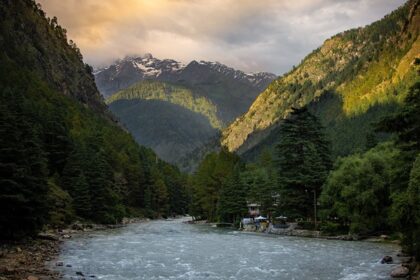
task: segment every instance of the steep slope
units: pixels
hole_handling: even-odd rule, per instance
[[[180,160],[181,156],[202,145],[204,140],[216,135],[218,130],[214,129],[203,115],[196,113],[181,106],[168,102],[156,100],[132,99],[134,100],[118,100],[111,103],[110,108],[122,121],[125,126],[133,135],[138,143],[151,148],[156,152],[159,157],[169,162],[176,163]]]
[[[207,98],[195,95],[191,90],[185,87],[169,83],[147,80],[146,81],[140,82],[126,89],[116,93],[107,99],[107,103],[110,104],[118,100],[130,100],[134,99],[145,100],[159,100],[183,107],[186,109],[196,113],[201,114],[207,118],[211,126],[216,129],[222,129],[222,124],[217,117],[217,107],[210,101]]]
[[[341,33],[329,39],[319,48],[306,57],[299,66],[271,83],[268,87],[255,101],[247,112],[223,131],[222,144],[232,151],[253,153],[265,145],[259,145],[264,141],[273,142],[282,119],[287,117],[292,107],[300,107],[310,104],[311,108],[322,120],[333,140],[335,155],[344,154],[364,147],[365,138],[369,125],[388,112],[395,110],[401,102],[407,89],[416,78],[412,64],[414,60],[420,53],[420,41],[418,37],[420,24],[419,0],[409,2],[383,19],[363,28],[355,29]]]
[[[43,10],[27,9],[27,1],[13,1],[5,0],[0,7],[0,18],[3,19],[0,31],[1,40],[0,43],[4,54],[9,58],[14,60],[17,65],[28,68],[35,72],[55,90],[67,96],[71,96],[80,102],[86,104],[91,108],[99,112],[106,112],[106,107],[103,102],[103,99],[97,90],[92,73],[92,68],[88,65],[83,63],[81,54],[76,45],[72,42],[67,42],[66,30],[57,24],[57,18],[46,19]]]
[[[217,115],[219,119],[224,125],[228,124],[238,116],[246,112],[256,97],[272,80],[276,78],[275,74],[264,73],[247,74],[241,71],[231,68],[219,63],[199,61],[201,62],[193,61],[187,65],[169,59],[161,60],[154,58],[152,55],[148,54],[142,57],[127,57],[106,68],[97,70],[95,74],[96,83],[101,93],[106,97],[108,97],[117,91],[125,89],[137,82],[145,80],[151,80],[167,82],[178,85],[184,86],[192,90],[195,94],[206,98],[215,104],[217,108]]]
[[[201,146],[210,138],[215,136],[222,127],[221,123],[217,117],[217,109],[215,105],[204,97],[197,96],[189,89],[185,87],[169,83],[147,80],[135,84],[127,89],[117,92],[106,100],[109,105],[111,110],[134,136],[137,142],[151,148],[162,158],[173,163],[179,163],[182,157]]]
[[[33,0],[5,0],[0,2],[0,190],[0,238],[16,238],[34,234],[48,224],[60,226],[78,219],[85,219],[96,222],[113,223],[120,221],[123,216],[141,212],[150,216],[165,215],[184,212],[186,208],[183,175],[173,166],[158,159],[153,151],[137,144],[131,135],[116,124],[96,88],[90,68],[83,63],[80,53],[73,43],[68,43],[64,29],[57,24],[57,19],[47,19],[39,6]]]

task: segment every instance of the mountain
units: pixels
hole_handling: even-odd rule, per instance
[[[168,59],[161,60],[154,57],[150,54],[139,57],[126,57],[125,59],[119,60],[110,66],[105,68],[96,70],[94,74],[97,86],[104,97],[108,97],[119,91],[127,88],[140,81],[149,80],[168,82],[186,87],[192,90],[195,94],[206,98],[212,102],[217,106],[217,114],[219,119],[224,125],[228,125],[232,121],[238,116],[246,112],[251,104],[257,96],[276,76],[270,73],[258,73],[248,74],[216,62],[193,61],[186,65],[176,61]]]
[[[107,99],[110,109],[136,138],[137,142],[151,148],[162,158],[181,167],[185,170],[191,170],[196,163],[187,164],[186,156],[202,147],[212,139],[218,135],[220,130],[246,111],[259,93],[276,77],[274,74],[264,73],[247,74],[216,62],[193,61],[187,65],[168,59],[160,60],[148,54],[141,57],[127,57],[106,68],[95,71],[95,78],[99,89]]]
[[[417,79],[413,65],[414,60],[420,56],[419,30],[420,26],[419,1],[410,1],[384,18],[365,27],[353,29],[336,35],[325,41],[323,45],[304,58],[300,65],[272,82],[257,98],[246,113],[237,119],[223,131],[221,142],[231,151],[235,151],[247,157],[253,157],[263,149],[274,145],[283,119],[287,118],[293,107],[301,107],[306,105],[320,118],[333,142],[334,155],[345,155],[365,148],[367,134],[372,131],[372,124],[378,121],[385,115],[395,111],[400,105],[410,86]]]
[[[0,193],[0,239],[19,238],[35,234],[47,225],[59,227],[81,219],[99,223],[117,223],[125,216],[136,215],[156,216],[186,212],[185,178],[177,168],[159,159],[153,151],[137,144],[132,136],[115,122],[96,86],[91,67],[83,63],[82,56],[76,45],[67,39],[66,30],[58,24],[56,18],[46,18],[39,4],[31,0],[2,0],[0,4]]]
[[[169,162],[179,164],[181,157],[202,146],[208,139],[218,135],[222,125],[217,116],[217,108],[213,103],[204,97],[195,95],[189,88],[171,83],[149,80],[145,80],[137,83],[126,89],[118,92],[107,99],[110,108],[115,115],[118,116],[122,123],[133,135],[138,143],[151,148],[163,159]]]

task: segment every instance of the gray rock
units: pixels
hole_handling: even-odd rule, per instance
[[[396,278],[404,278],[408,276],[409,274],[409,269],[403,266],[399,266],[395,268],[394,268],[391,273],[391,277]]]
[[[381,261],[382,264],[389,264],[393,263],[393,258],[390,256],[384,256]]]
[[[60,239],[55,235],[50,233],[39,233],[37,237],[40,239],[48,240],[57,241]]]

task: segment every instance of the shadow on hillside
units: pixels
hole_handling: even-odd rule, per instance
[[[314,101],[310,102],[308,106],[309,110],[319,118],[326,129],[326,132],[332,143],[333,157],[344,156],[359,150],[364,151],[366,146],[366,136],[374,130],[375,123],[379,122],[384,116],[391,114],[398,109],[399,104],[395,102],[375,105],[370,107],[367,111],[361,114],[352,116],[347,116],[343,111],[343,101],[341,96],[337,93],[333,91],[327,91]],[[261,152],[265,149],[273,150],[280,136],[280,131],[281,121],[274,129],[272,128],[267,131],[259,131],[249,137],[247,142],[252,141],[260,137],[263,138],[264,134],[268,135],[261,142],[242,154],[242,157],[250,161],[255,160]],[[390,135],[382,134],[377,134],[378,141],[385,141]]]

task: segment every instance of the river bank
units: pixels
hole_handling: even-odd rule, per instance
[[[51,270],[46,266],[46,262],[50,261],[58,255],[61,241],[57,240],[30,239],[22,242],[10,243],[1,245],[0,250],[0,280],[21,280],[25,279],[30,280],[45,280],[43,279],[53,280],[60,279],[59,273]]]
[[[61,279],[60,273],[51,269],[48,263],[54,262],[60,252],[61,244],[67,240],[80,235],[91,232],[123,227],[129,224],[146,222],[150,220],[145,218],[124,218],[120,224],[112,225],[106,225],[78,222],[72,224],[65,228],[59,229],[50,229],[40,233],[35,237],[20,241],[3,242],[0,246],[0,280],[57,280]],[[65,265],[57,261],[54,265],[59,266]]]

